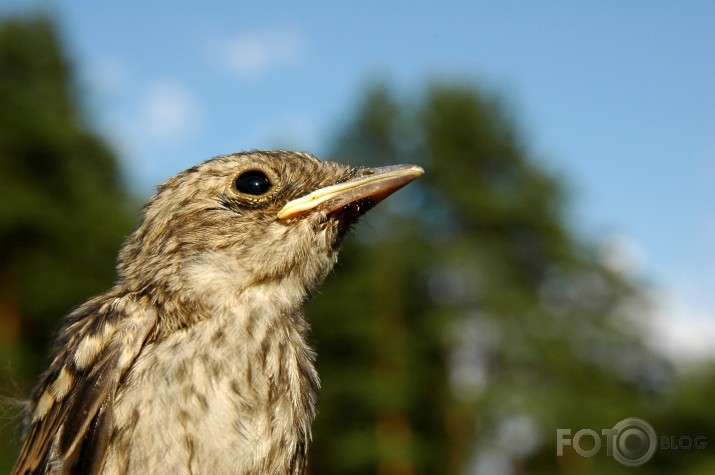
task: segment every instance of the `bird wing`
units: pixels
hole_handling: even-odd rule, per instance
[[[133,363],[156,322],[156,314],[147,303],[130,295],[121,297],[99,297],[91,300],[69,315],[69,323],[62,331],[58,340],[60,351],[33,394],[27,436],[12,474],[95,474],[102,470],[112,429],[113,405],[118,385]]]

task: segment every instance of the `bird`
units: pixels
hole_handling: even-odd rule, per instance
[[[117,280],[107,292],[92,298],[69,313],[56,339],[51,363],[32,392],[25,408],[25,438],[12,474],[140,474],[153,473],[189,474],[305,474],[319,379],[303,307],[334,266],[343,239],[360,217],[380,201],[425,173],[418,165],[361,167],[320,160],[308,153],[254,150],[215,157],[182,172],[160,185],[142,210],[139,225],[121,247],[117,261]]]

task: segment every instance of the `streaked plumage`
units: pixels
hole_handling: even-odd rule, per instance
[[[31,396],[27,414],[27,436],[13,473],[143,473],[303,474],[319,379],[314,367],[314,354],[307,341],[308,327],[302,312],[303,304],[335,264],[340,243],[350,226],[373,205],[423,172],[415,166],[380,169],[360,169],[318,160],[309,155],[289,152],[249,152],[209,160],[168,180],[144,208],[141,225],[126,241],[119,256],[117,281],[112,289],[78,307],[69,316],[57,339],[54,359]]]

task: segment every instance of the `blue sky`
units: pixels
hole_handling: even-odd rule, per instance
[[[609,258],[650,285],[658,308],[652,341],[679,355],[715,355],[715,245],[715,138],[715,2],[630,1],[544,2],[483,1],[241,2],[134,1],[114,2],[71,0],[63,2],[7,0],[0,13],[27,9],[27,4],[47,8],[58,17],[83,84],[87,102],[98,128],[111,137],[122,157],[131,186],[142,193],[182,169],[214,155],[253,148],[292,148],[320,153],[327,149],[329,139],[351,112],[366,83],[384,79],[409,95],[436,78],[472,81],[498,93],[510,104],[531,151],[571,182],[574,227],[583,234],[607,242]]]

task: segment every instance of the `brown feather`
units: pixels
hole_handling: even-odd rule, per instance
[[[46,413],[40,417],[34,415],[29,431],[12,474],[50,473],[55,474],[86,473],[100,473],[111,430],[112,407],[118,384],[129,367],[118,367],[119,359],[126,350],[122,342],[129,332],[137,333],[136,338],[143,341],[155,323],[150,315],[139,325],[134,325],[137,319],[123,314],[126,308],[135,306],[127,303],[133,296],[120,299],[112,296],[92,300],[69,315],[68,322],[58,341],[71,342],[56,359],[36,392],[33,407],[37,410],[39,400],[57,379],[62,369],[73,368],[66,374],[72,374],[72,385],[63,397],[55,401]],[[87,368],[79,369],[71,356],[86,338],[101,333],[111,333],[109,340],[95,357],[95,361]],[[79,321],[95,331],[81,338],[72,338],[69,334]],[[116,325],[120,330],[112,333],[104,331],[105,325]],[[78,471],[76,467],[82,454],[87,458],[80,464],[87,470]],[[133,352],[138,354],[140,347]]]

